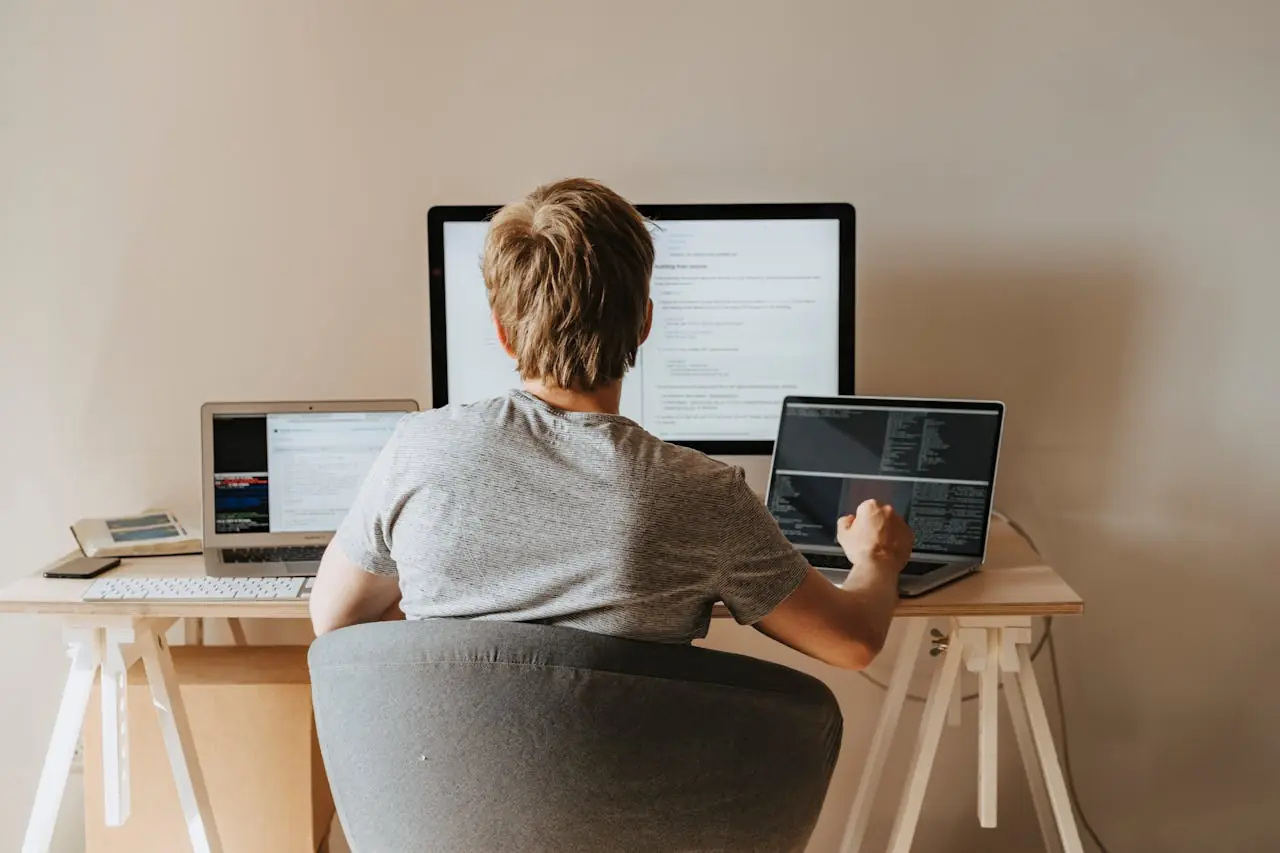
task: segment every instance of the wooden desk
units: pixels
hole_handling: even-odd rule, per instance
[[[1083,601],[1051,568],[1044,564],[1028,543],[1008,524],[997,520],[991,527],[989,555],[981,573],[918,598],[901,600],[895,614],[900,617],[1020,616],[1073,615],[1083,613]],[[97,617],[174,618],[308,619],[306,600],[285,601],[201,602],[81,601],[91,580],[47,579],[36,573],[0,589],[0,613],[32,613],[81,619]],[[204,575],[203,557],[191,556],[131,559],[101,577],[199,577]],[[728,616],[722,607],[716,608],[716,617]]]
[[[919,598],[901,600],[896,615],[908,620],[905,641],[894,668],[842,845],[842,853],[860,851],[872,803],[930,618],[951,620],[941,664],[936,670],[922,719],[910,775],[890,840],[890,851],[905,853],[910,847],[941,732],[957,690],[960,664],[980,675],[979,817],[983,825],[995,825],[997,700],[1002,682],[1045,839],[1049,850],[1082,851],[1029,654],[1032,617],[1080,614],[1084,602],[1011,526],[999,521],[992,526],[988,560],[982,572]],[[127,802],[127,751],[119,732],[119,705],[129,665],[141,658],[160,719],[193,849],[199,853],[222,853],[163,632],[182,618],[307,619],[307,602],[199,602],[81,601],[91,581],[43,578],[38,573],[0,589],[0,613],[42,614],[63,620],[72,662],[24,843],[22,853],[46,853],[95,678],[102,671],[104,767],[107,771],[107,821],[123,821],[127,816],[121,804]],[[125,560],[112,576],[194,577],[204,574],[201,557]],[[729,615],[717,606],[716,617]]]

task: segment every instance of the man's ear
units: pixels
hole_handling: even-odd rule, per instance
[[[509,340],[508,336],[498,319],[495,312],[491,312],[491,317],[498,340],[503,349],[511,358],[515,359],[516,355],[515,351]]]
[[[646,315],[645,322],[639,343],[643,344],[649,336],[651,331],[653,318],[653,301],[649,299],[646,306]]]

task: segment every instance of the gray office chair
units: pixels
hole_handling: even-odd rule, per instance
[[[618,639],[566,628],[488,621],[434,620],[361,625],[322,636],[312,645],[309,656],[318,737],[341,821],[354,853],[543,853],[664,853],[668,851],[802,851],[816,823],[843,735],[841,714],[833,694],[819,680],[779,665],[723,652]]]

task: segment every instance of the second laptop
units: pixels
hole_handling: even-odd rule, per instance
[[[404,415],[419,410],[413,400],[380,400],[372,401],[268,403],[206,403],[202,408],[202,494],[203,544],[207,573],[215,577],[314,576],[325,548],[353,503],[368,471]]]

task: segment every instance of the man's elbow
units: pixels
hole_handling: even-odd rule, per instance
[[[844,643],[830,655],[826,662],[841,669],[856,671],[865,669],[870,666],[882,650],[884,643],[884,637],[855,639]]]
[[[326,619],[318,617],[312,613],[311,622],[315,636],[319,637],[336,630],[339,626]]]
[[[317,603],[313,597],[309,607],[310,617],[314,632],[317,637],[346,626],[330,608],[326,608],[322,603]]]

